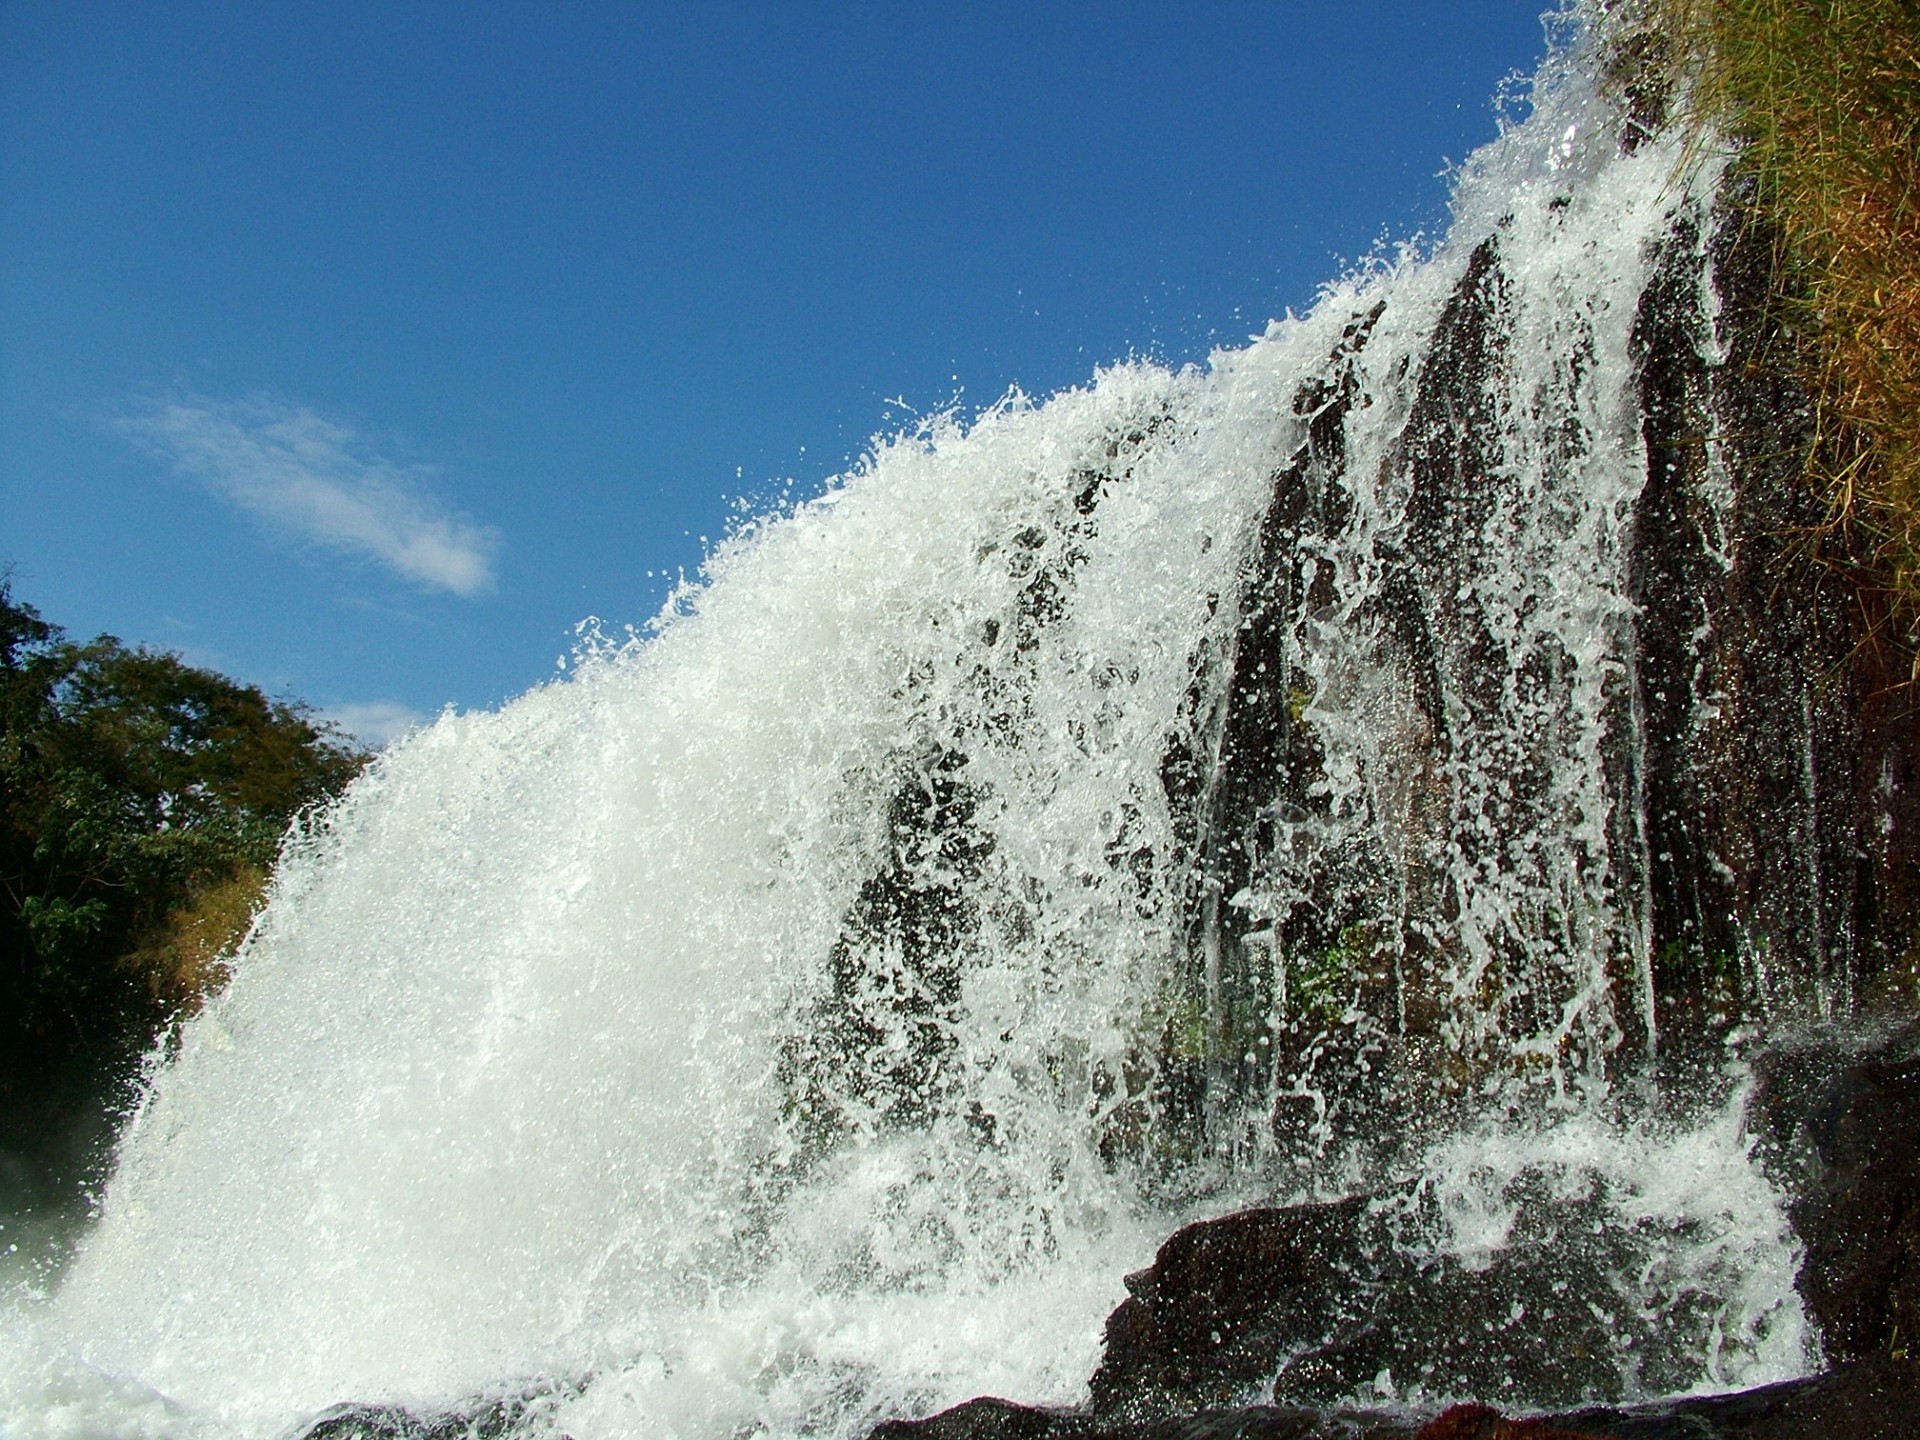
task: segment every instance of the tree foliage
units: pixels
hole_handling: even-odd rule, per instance
[[[75,643],[0,583],[0,972],[0,1108],[29,1096],[47,1076],[69,1072],[78,1058],[95,1070],[131,1056],[221,979],[221,960],[247,926],[286,827],[301,811],[341,791],[367,756],[304,708],[154,650],[127,646],[111,635]]]

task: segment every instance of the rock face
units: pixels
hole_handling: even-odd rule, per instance
[[[1808,1247],[1800,1286],[1807,1305],[1817,1319],[1830,1357],[1843,1362],[1878,1354],[1903,1354],[1920,1339],[1920,1059],[1866,1063],[1845,1072],[1829,1096],[1816,1142],[1821,1169],[1819,1179],[1794,1207],[1794,1221]]]
[[[1888,681],[1861,598],[1813,552],[1822,510],[1801,476],[1809,415],[1772,308],[1771,240],[1730,194],[1716,213],[1677,211],[1653,261],[1628,337],[1645,470],[1622,535],[1623,631],[1600,662],[1528,632],[1552,598],[1534,593],[1505,614],[1493,598],[1539,577],[1514,573],[1513,533],[1530,504],[1567,504],[1537,478],[1515,486],[1509,377],[1523,362],[1509,257],[1497,236],[1475,248],[1419,359],[1400,432],[1370,482],[1351,474],[1351,427],[1365,416],[1352,369],[1381,314],[1360,315],[1311,397],[1310,441],[1280,474],[1240,600],[1242,620],[1219,713],[1213,772],[1201,792],[1199,884],[1189,925],[1233,1007],[1274,1010],[1271,954],[1332,957],[1349,977],[1337,997],[1352,1018],[1332,1027],[1302,1004],[1303,970],[1280,1020],[1272,1064],[1228,1080],[1272,1097],[1269,1115],[1242,1120],[1280,1143],[1343,1110],[1353,1127],[1400,1128],[1429,1075],[1382,1081],[1382,1067],[1428,1069],[1441,1049],[1472,1074],[1503,1044],[1547,1030],[1567,985],[1535,959],[1584,944],[1612,952],[1608,1014],[1584,1013],[1561,1044],[1601,1047],[1616,1074],[1658,1053],[1670,1085],[1689,1067],[1717,1065],[1721,1039],[1740,1025],[1846,1013],[1889,987],[1912,996],[1904,958],[1914,935],[1919,727]],[[1540,850],[1573,853],[1583,874],[1607,877],[1591,900],[1601,927],[1587,936],[1524,933],[1525,915],[1503,914],[1473,972],[1501,976],[1499,1009],[1476,1001],[1471,1035],[1459,1031],[1459,952],[1500,890],[1555,889]],[[1376,638],[1347,665],[1397,675],[1361,724],[1400,729],[1401,749],[1336,757],[1328,732],[1339,724],[1314,617],[1344,610]],[[1557,809],[1553,727],[1570,722],[1588,704],[1604,773],[1579,805],[1609,815],[1604,837]],[[1364,545],[1372,596],[1341,596],[1335,568],[1312,558],[1352,547],[1356,491],[1406,492],[1404,517]],[[1398,839],[1350,838],[1311,866],[1298,859],[1315,835],[1340,829],[1338,766],[1372,768],[1353,807],[1374,827],[1395,803]],[[1580,663],[1608,669],[1594,695],[1575,703]],[[1330,1065],[1348,1050],[1372,1063]]]
[[[1132,1419],[1232,1405],[1276,1372],[1287,1355],[1301,1351],[1355,1317],[1344,1312],[1358,1290],[1353,1266],[1369,1249],[1368,1201],[1358,1197],[1329,1205],[1246,1211],[1181,1229],[1161,1247],[1150,1269],[1126,1277],[1130,1296],[1107,1320],[1103,1362],[1091,1380],[1093,1412],[1101,1417]]]
[[[1222,583],[1188,642],[1186,700],[1160,737],[1159,794],[1132,799],[1156,824],[1111,847],[1112,867],[1139,871],[1138,915],[1169,937],[1165,1033],[1131,1063],[1109,1148],[1184,1169],[1285,1164],[1304,1175],[1370,1138],[1444,1129],[1502,1085],[1585,1090],[1657,1069],[1664,1089],[1710,1082],[1728,1034],[1914,998],[1910,954],[1920,916],[1920,726],[1873,642],[1878,622],[1803,476],[1813,423],[1778,313],[1772,239],[1736,190],[1677,184],[1668,165],[1642,193],[1624,234],[1574,175],[1537,177],[1476,232],[1455,235],[1419,286],[1370,288],[1327,312],[1323,351],[1290,358]],[[944,732],[913,764],[830,957],[834,992],[787,1061],[798,1106],[915,1124],[946,1085],[945,1031],[965,986],[963,951],[1007,906],[970,888],[995,848],[991,751]],[[1022,601],[981,643],[1013,655],[1075,619],[1077,560],[1140,456],[1165,458],[1188,420],[1175,410],[1113,437],[1112,453],[1059,496],[1058,514],[1002,546]],[[860,1044],[889,1029],[915,1038],[874,1077]],[[1025,671],[996,681],[996,725],[1020,712]],[[1617,130],[1624,149],[1644,146],[1652,110]]]
[[[1816,1037],[1791,1040],[1763,1058],[1752,1106],[1756,1127],[1766,1137],[1770,1158],[1797,1195],[1790,1212],[1806,1253],[1798,1287],[1831,1363],[1849,1363],[1879,1356],[1905,1357],[1920,1334],[1920,1025],[1910,1025],[1865,1042]]]

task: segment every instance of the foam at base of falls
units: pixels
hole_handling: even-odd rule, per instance
[[[1530,1402],[1509,1387],[1542,1345],[1567,1368],[1558,1404],[1743,1388],[1805,1374],[1815,1353],[1792,1281],[1799,1257],[1778,1196],[1751,1160],[1737,1097],[1696,1127],[1615,1126],[1583,1114],[1541,1131],[1480,1130],[1434,1146],[1418,1179],[1382,1189],[1371,1207],[1382,1236],[1375,1263],[1415,1277],[1448,1266],[1486,1275],[1505,1265],[1520,1277],[1484,1331],[1463,1325],[1464,1309],[1421,1315],[1418,1283],[1396,1292],[1395,1340],[1404,1349],[1342,1393],[1303,1392],[1282,1372],[1280,1399],[1428,1413],[1467,1395],[1510,1405]],[[820,1435],[855,1440],[881,1419],[932,1412],[985,1393],[1041,1404],[1084,1403],[1102,1321],[1123,1294],[1118,1277],[1139,1266],[1176,1215],[1114,1225],[1016,1273],[988,1282],[897,1288],[858,1283],[846,1272],[846,1215],[898,1214],[902,1179],[924,1174],[925,1155],[880,1151],[796,1203],[773,1253],[749,1279],[719,1284],[602,1332],[597,1354],[565,1372],[520,1371],[474,1389],[332,1396],[401,1404],[423,1415],[484,1409],[483,1396],[523,1397],[510,1433],[530,1439],[615,1440],[623,1436]],[[167,1440],[282,1434],[330,1406],[199,1409],[83,1359],[88,1342],[36,1307],[11,1313],[0,1330],[0,1409],[15,1440],[77,1436]],[[1469,1392],[1447,1381],[1461,1354],[1418,1350],[1425,1334],[1444,1334],[1487,1373]],[[1353,1270],[1351,1302],[1378,1309],[1364,1269]],[[1598,1356],[1581,1350],[1596,1324],[1612,1343]],[[1271,1401],[1271,1386],[1251,1387],[1245,1403]],[[926,1207],[954,1200],[934,1185]]]

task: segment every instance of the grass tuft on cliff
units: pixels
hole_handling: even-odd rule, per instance
[[[1736,142],[1764,216],[1782,238],[1784,296],[1816,403],[1817,443],[1808,464],[1846,553],[1859,558],[1862,588],[1895,624],[1889,639],[1910,656],[1909,679],[1920,682],[1920,345],[1920,0],[1643,0],[1637,50],[1664,52],[1681,122],[1699,138],[1715,132]]]

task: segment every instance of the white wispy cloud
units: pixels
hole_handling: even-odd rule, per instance
[[[374,701],[360,704],[345,704],[329,707],[322,712],[323,716],[363,744],[377,749],[412,730],[424,726],[429,718],[422,712],[399,702],[389,701]]]
[[[319,545],[376,562],[418,584],[470,597],[493,589],[498,532],[457,515],[432,493],[433,468],[384,459],[353,430],[304,407],[261,395],[240,401],[217,401],[191,396],[159,403],[119,423],[120,429],[226,500],[279,528]]]

